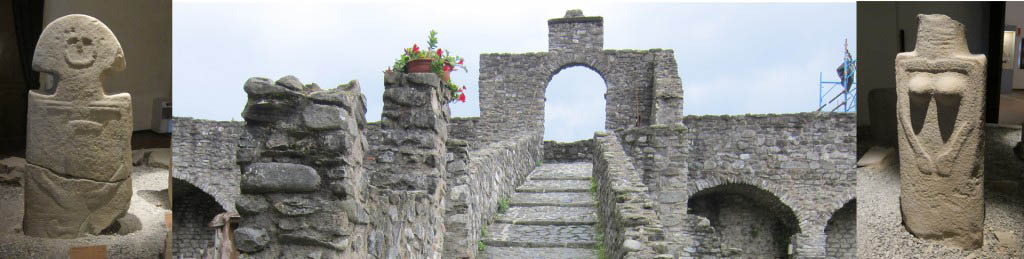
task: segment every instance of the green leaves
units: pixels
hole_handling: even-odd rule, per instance
[[[429,49],[431,50],[436,49],[437,45],[437,41],[438,43],[436,36],[438,33],[434,30],[432,29],[428,37],[428,41]]]

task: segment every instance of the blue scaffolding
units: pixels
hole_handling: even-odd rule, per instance
[[[850,55],[846,42],[844,42],[844,59],[842,65],[837,68],[837,77],[839,77],[839,81],[824,81],[823,73],[819,73],[819,102],[817,111],[840,112],[856,112],[857,99],[856,90],[856,69],[857,71],[856,60]]]

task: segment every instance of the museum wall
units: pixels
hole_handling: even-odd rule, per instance
[[[0,152],[19,150],[24,147],[25,142],[26,104],[26,86],[22,71],[16,38],[11,0],[0,0],[0,112],[0,125],[20,125],[0,127]]]
[[[1024,15],[1011,15],[1014,14],[1024,14],[1024,2],[1006,2],[1006,19],[1005,21],[1006,25],[1013,25],[1017,27],[1019,31],[1015,42],[1015,58],[1021,58],[1021,48],[1022,40],[1020,32],[1024,32]],[[1012,71],[1012,89],[1024,89],[1024,70],[1020,65],[1019,60],[1014,60],[1015,65]]]
[[[154,106],[159,106],[158,100],[171,101],[171,12],[165,10],[171,9],[171,1],[93,0],[47,0],[45,4],[43,14],[45,24],[65,15],[78,13],[92,16],[100,20],[114,32],[118,39],[125,55],[126,67],[124,71],[115,73],[106,80],[104,88],[107,94],[128,92],[132,96],[134,131],[153,129],[153,120]]]

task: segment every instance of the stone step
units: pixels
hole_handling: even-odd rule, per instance
[[[560,192],[589,192],[591,183],[590,181],[582,180],[531,180],[526,182],[522,185],[516,188],[516,192],[529,193],[537,193]]]
[[[484,239],[483,241],[486,246],[503,247],[541,248],[573,248],[592,249],[597,245],[596,241],[575,241],[553,242],[523,241],[508,241],[488,239]]]
[[[589,225],[571,225],[563,226],[541,225],[529,225],[498,223],[497,222],[488,226],[488,236],[483,239],[484,244],[488,246],[513,247],[556,247],[579,248],[593,248],[596,243],[594,227]]]
[[[540,176],[536,177],[531,177],[528,179],[533,180],[582,180],[589,181],[593,178],[588,176],[587,177],[569,176],[554,177],[544,176]]]
[[[539,167],[529,175],[531,179],[565,179],[588,180],[592,177],[592,164],[588,162],[583,162],[581,163],[569,163],[549,164],[545,164]]]
[[[515,207],[544,206],[579,207],[597,207],[596,199],[593,193],[587,192],[545,192],[541,193],[517,193],[513,195],[510,201],[510,206]]]
[[[594,225],[598,221],[595,207],[565,207],[543,206],[536,207],[513,207],[504,213],[498,215],[494,222],[521,225],[559,225],[563,226],[572,225]]]
[[[588,259],[599,258],[596,249],[582,248],[538,248],[516,247],[499,247],[487,246],[483,252],[478,255],[478,258],[503,258],[526,259]]]

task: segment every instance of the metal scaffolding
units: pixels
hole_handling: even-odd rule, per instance
[[[856,79],[857,61],[850,55],[847,44],[844,40],[844,59],[842,65],[837,68],[837,77],[839,77],[839,81],[824,81],[823,73],[819,73],[819,102],[817,111],[840,112],[856,112],[857,99],[856,90]]]

